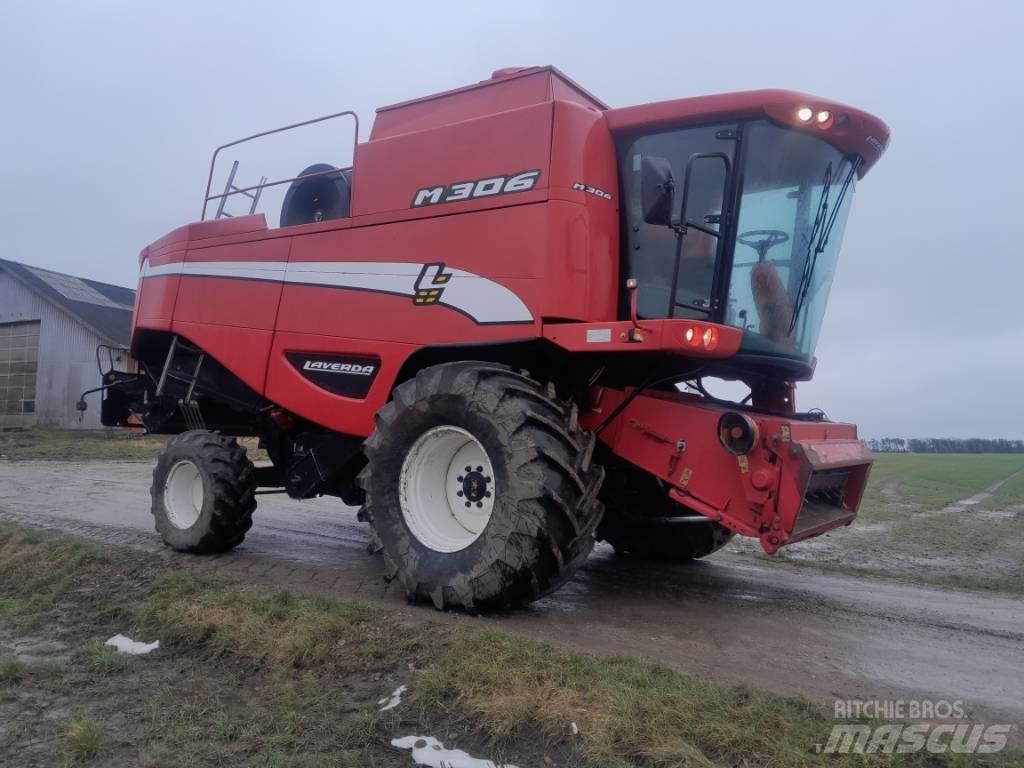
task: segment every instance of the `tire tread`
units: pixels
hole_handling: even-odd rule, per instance
[[[153,474],[154,480],[151,488],[152,508],[157,530],[167,544],[176,550],[193,554],[209,554],[227,551],[239,545],[252,525],[252,516],[257,504],[255,494],[257,485],[254,466],[248,458],[246,449],[233,437],[203,430],[195,430],[179,434],[170,440],[166,449],[160,454]],[[213,507],[208,526],[189,543],[171,542],[160,526],[165,514],[163,508],[163,480],[173,465],[183,457],[191,458],[208,480],[213,494]]]
[[[402,411],[429,406],[434,398],[454,397],[493,408],[493,418],[507,425],[511,437],[505,459],[518,481],[515,529],[500,543],[496,542],[470,571],[453,575],[448,584],[426,584],[408,576],[415,572],[414,562],[404,560],[414,556],[384,545],[385,579],[401,582],[410,601],[430,601],[440,610],[459,607],[469,612],[530,602],[549,594],[570,578],[594,548],[594,533],[604,511],[597,494],[604,477],[603,469],[591,461],[596,437],[579,426],[575,407],[558,402],[553,384],[542,384],[525,374],[497,364],[460,362],[426,368],[397,388],[391,401],[378,412],[375,431],[363,445],[368,464],[358,478],[367,498],[362,514],[373,526],[379,515],[395,514],[393,510],[376,508],[374,467],[393,445],[401,444]],[[385,539],[384,530],[377,530],[378,539]]]

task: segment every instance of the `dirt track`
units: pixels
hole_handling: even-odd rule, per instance
[[[976,720],[1024,723],[1024,600],[965,592],[918,588],[890,582],[817,573],[805,568],[763,565],[725,551],[705,562],[680,566],[652,565],[615,557],[600,545],[577,577],[560,592],[526,610],[482,618],[448,615],[446,621],[491,625],[573,647],[602,653],[652,656],[698,675],[743,682],[782,694],[801,694],[829,704],[836,698],[940,698],[962,700]],[[150,465],[137,462],[0,462],[0,517],[151,552],[163,558],[316,591],[395,603],[404,602],[398,590],[384,588],[381,561],[365,554],[366,528],[355,520],[355,510],[328,499],[298,503],[281,496],[262,496],[254,527],[242,547],[228,555],[208,559],[177,555],[163,548],[152,529],[148,492]],[[408,609],[433,619],[441,618],[431,607]]]

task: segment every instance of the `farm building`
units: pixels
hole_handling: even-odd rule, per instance
[[[76,409],[76,402],[83,391],[100,385],[101,376],[97,365],[97,348],[100,344],[122,349],[128,342],[135,291],[130,289],[75,277],[28,265],[0,259],[0,429],[38,425],[49,425],[67,428],[99,428],[99,395],[92,395],[89,409],[83,414]],[[130,361],[123,349],[102,355],[106,365],[126,371]]]

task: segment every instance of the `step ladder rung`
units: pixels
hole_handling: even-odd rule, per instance
[[[239,187],[234,183],[239,164],[239,160],[234,160],[223,193],[220,197],[215,219],[230,218],[235,216],[225,211],[225,205],[230,195],[243,195],[252,201],[247,215],[253,215],[256,211],[267,177],[262,175],[254,191],[247,191],[252,188]]]

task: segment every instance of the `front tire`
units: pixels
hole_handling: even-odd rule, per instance
[[[552,390],[524,375],[497,364],[461,362],[426,368],[396,389],[392,400],[377,413],[375,430],[363,447],[369,463],[359,479],[367,495],[362,517],[370,521],[384,557],[386,578],[400,581],[410,601],[431,600],[437,609],[462,608],[468,611],[526,603],[551,592],[571,577],[592,549],[602,510],[597,494],[605,473],[591,459],[595,438],[576,424],[576,408],[558,403]]]
[[[176,551],[197,554],[207,554],[227,551],[241,543],[252,524],[252,514],[256,507],[255,492],[257,486],[253,464],[248,458],[245,450],[234,438],[203,430],[184,432],[172,438],[157,460],[151,488],[152,508],[156,529],[166,544]]]

